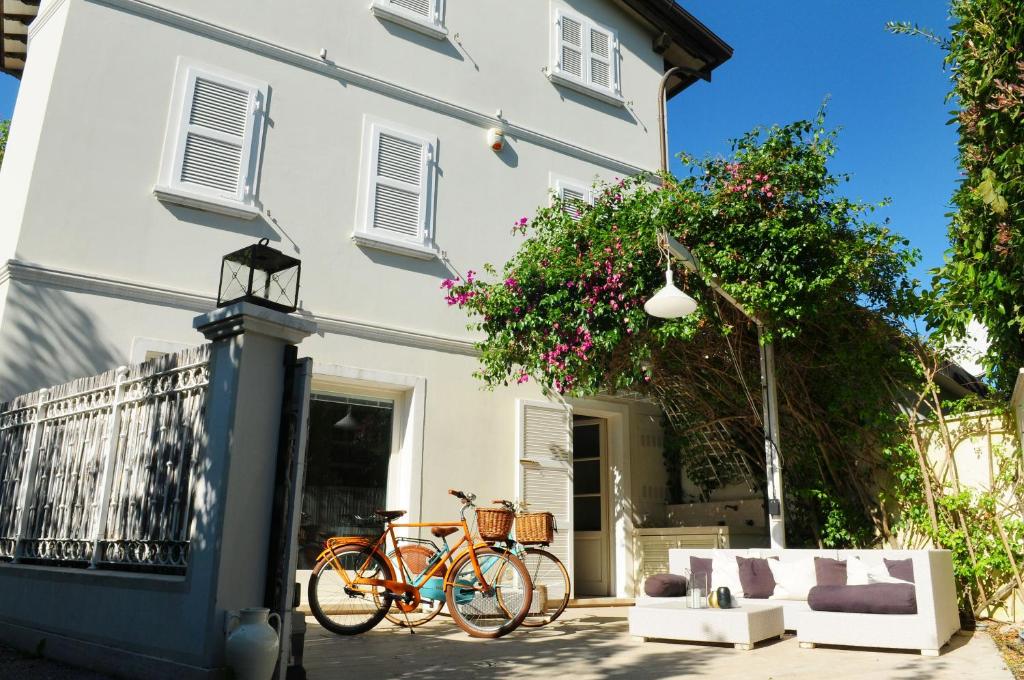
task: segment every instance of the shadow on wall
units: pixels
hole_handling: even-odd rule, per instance
[[[11,281],[0,330],[0,401],[41,388],[62,383],[74,378],[97,374],[127,362],[127,348],[117,348],[104,339],[104,335],[89,312],[75,302],[74,298],[61,290],[40,284],[26,285]]]

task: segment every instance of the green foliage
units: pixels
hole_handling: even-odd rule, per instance
[[[6,120],[0,120],[0,166],[2,166],[7,140],[8,138],[10,121]]]
[[[823,118],[753,131],[735,141],[732,159],[681,157],[689,174],[657,186],[640,176],[597,188],[595,206],[554,204],[513,227],[529,235],[495,282],[479,279],[476,272],[445,284],[449,304],[462,306],[478,319],[471,327],[484,332],[480,376],[489,386],[533,377],[561,393],[592,394],[602,390],[632,389],[651,380],[650,352],[693,337],[717,316],[717,300],[697,277],[689,280],[690,288],[699,294],[700,312],[682,320],[660,321],[645,314],[642,303],[663,284],[665,260],[657,245],[663,230],[690,246],[704,269],[703,278],[719,278],[728,292],[765,321],[768,338],[796,339],[813,319],[836,310],[871,309],[890,326],[915,309],[912,283],[904,275],[917,256],[898,235],[866,218],[875,206],[853,202],[834,193],[842,178],[829,174],[826,164],[835,151],[835,133],[823,128]],[[687,280],[685,272],[677,265],[676,279]]]
[[[958,106],[951,121],[959,127],[959,160],[964,176],[953,197],[954,210],[948,230],[950,245],[944,264],[935,270],[927,320],[944,339],[960,338],[972,317],[986,326],[991,344],[985,362],[991,382],[1006,397],[1013,387],[1018,368],[1024,364],[1024,234],[1024,34],[1024,11],[1019,0],[955,0],[951,1],[952,37],[940,42],[946,52],[945,62],[951,70],[952,90],[949,97]],[[902,26],[890,26],[897,32],[915,32]]]
[[[905,389],[914,376],[902,353],[902,320],[920,311],[908,270],[918,257],[905,240],[869,218],[876,206],[850,201],[837,191],[845,178],[831,174],[827,164],[835,152],[836,134],[824,127],[823,115],[814,120],[755,130],[734,141],[730,158],[681,157],[687,173],[656,183],[640,176],[597,187],[595,205],[554,203],[512,226],[525,240],[500,272],[491,266],[443,284],[448,303],[469,311],[473,329],[483,332],[479,377],[489,386],[536,380],[545,388],[573,396],[625,390],[658,399],[673,423],[666,450],[670,472],[676,455],[688,477],[705,491],[739,481],[763,485],[764,462],[756,336],[749,323],[703,283],[717,278],[730,295],[765,322],[765,336],[774,342],[780,395],[788,528],[793,544],[863,545],[881,532],[873,481],[883,448],[899,438],[902,426],[893,412],[893,392]],[[698,299],[698,313],[680,320],[659,320],[646,315],[642,304],[663,285],[666,258],[657,244],[663,230],[687,245],[702,265],[702,276],[689,276],[674,263],[675,281]],[[735,454],[729,465],[707,462],[692,432],[716,422],[729,423],[718,443]]]

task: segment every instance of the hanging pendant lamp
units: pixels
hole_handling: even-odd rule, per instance
[[[345,416],[334,424],[334,429],[346,431],[353,431],[358,429],[359,425],[352,412],[352,406],[350,405]]]
[[[644,303],[644,308],[647,313],[658,318],[671,319],[685,317],[696,311],[697,303],[695,299],[674,285],[672,272],[670,264],[666,270],[666,285]]]

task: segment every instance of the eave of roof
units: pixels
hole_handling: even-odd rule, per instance
[[[654,41],[655,49],[664,55],[666,70],[674,66],[680,66],[700,72],[704,80],[710,80],[712,71],[732,57],[733,49],[726,42],[673,0],[618,0],[654,28],[656,34]],[[668,94],[670,98],[696,81],[698,77],[690,75],[669,80]]]
[[[38,15],[40,0],[0,0],[0,72],[8,73],[19,79],[23,70],[28,49],[27,42],[28,26]]]

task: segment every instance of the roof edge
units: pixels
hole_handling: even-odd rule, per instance
[[[665,54],[665,69],[675,66],[694,67],[678,57],[669,56],[668,48],[671,44],[677,46],[703,65],[699,69],[706,80],[710,80],[712,71],[733,57],[733,48],[674,0],[620,0],[662,35],[655,38],[655,44],[667,37],[670,42],[662,46],[661,53]],[[699,79],[694,76],[687,76],[671,81],[667,93],[669,99]]]

